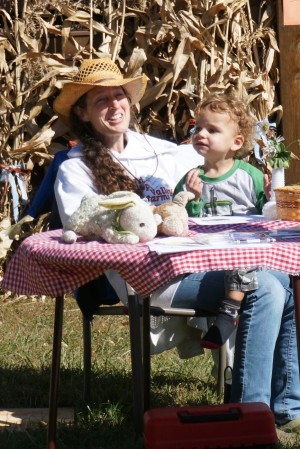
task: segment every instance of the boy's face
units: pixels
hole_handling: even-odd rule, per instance
[[[217,160],[222,159],[226,159],[234,157],[234,153],[242,147],[244,140],[243,136],[237,132],[239,131],[237,124],[231,119],[230,114],[224,113],[214,112],[209,109],[204,109],[196,119],[195,124],[195,132],[192,137],[192,144],[196,151],[206,159]]]

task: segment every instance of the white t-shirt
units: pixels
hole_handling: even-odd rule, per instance
[[[178,146],[174,143],[134,132],[129,130],[126,134],[128,144],[122,153],[112,151],[113,157],[126,167],[133,176],[143,181],[145,185],[144,195],[151,204],[158,204],[172,200],[173,189],[184,174],[189,170],[201,164],[204,160],[196,152],[191,145],[184,145]],[[83,161],[82,145],[78,144],[69,151],[68,155],[69,159],[63,162],[59,168],[55,184],[55,194],[61,220],[64,225],[68,217],[79,207],[82,197],[86,194],[92,192],[97,193],[93,184],[90,170]]]

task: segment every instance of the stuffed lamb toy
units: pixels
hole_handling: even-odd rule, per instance
[[[79,207],[69,218],[65,226],[63,234],[63,240],[68,243],[74,243],[77,239],[77,235],[81,235],[88,240],[96,240],[103,239],[110,243],[121,243],[134,244],[140,242],[146,242],[154,239],[157,233],[157,227],[161,221],[161,217],[154,213],[154,208],[136,194],[132,192],[124,191],[119,191],[108,195],[89,194],[84,196]]]

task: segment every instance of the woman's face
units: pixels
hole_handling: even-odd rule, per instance
[[[91,124],[95,132],[99,134],[106,145],[113,143],[116,139],[122,135],[128,130],[130,119],[130,106],[129,101],[122,87],[107,87],[97,86],[86,93],[86,104],[84,108],[77,106],[76,108],[76,112],[82,120]]]

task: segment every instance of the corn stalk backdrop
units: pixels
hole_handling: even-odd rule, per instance
[[[65,147],[71,137],[52,111],[53,100],[64,82],[71,77],[82,58],[94,58],[104,53],[110,55],[128,76],[144,72],[148,77],[148,89],[140,104],[138,114],[143,131],[180,142],[187,138],[194,107],[207,90],[221,92],[236,89],[251,106],[258,120],[270,115],[279,123],[281,116],[281,108],[276,93],[279,80],[278,58],[279,52],[276,36],[276,0],[270,0],[89,0],[81,1],[63,0],[36,0],[12,1],[0,0],[0,71],[1,80],[0,99],[0,190],[1,194],[0,211],[0,260],[4,258],[12,240],[20,233],[20,226],[13,226],[26,212],[26,207],[41,179],[45,169],[56,151]]]

